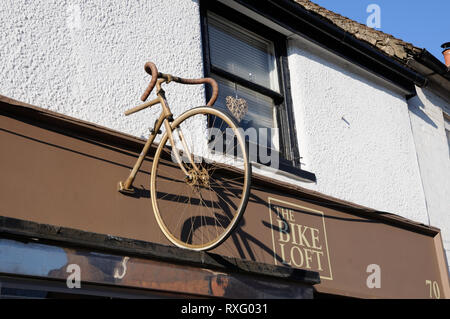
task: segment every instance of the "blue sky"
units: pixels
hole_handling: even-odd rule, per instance
[[[419,0],[311,0],[314,2],[330,10],[357,21],[366,25],[367,19],[371,14],[365,11],[370,4],[376,4],[380,7],[381,19],[381,27],[379,30],[411,43],[420,48],[425,48],[440,60],[444,62],[441,45],[445,42],[450,42],[450,0],[429,0],[425,1]]]

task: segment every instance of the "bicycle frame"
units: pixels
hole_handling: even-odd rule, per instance
[[[157,119],[149,137],[142,150],[134,166],[125,182],[120,181],[118,186],[120,193],[130,194],[134,194],[134,189],[132,186],[134,180],[154,140],[159,133],[161,133],[160,128],[164,125],[165,130],[168,135],[171,146],[175,152],[175,156],[178,164],[187,177],[191,177],[184,166],[177,150],[173,136],[173,131],[170,123],[173,121],[173,115],[170,109],[167,101],[165,97],[165,91],[162,89],[161,84],[166,83],[170,83],[172,79],[171,75],[167,75],[167,78],[158,79],[156,83],[157,93],[157,98],[129,110],[125,112],[125,115],[129,115],[157,104],[161,104],[162,110],[158,119]],[[184,151],[188,156],[190,163],[197,172],[200,170],[195,163],[193,157],[188,148],[183,135],[181,131],[178,131],[179,136],[183,146]]]
[[[150,181],[150,191],[153,211],[156,220],[162,232],[170,242],[179,247],[198,251],[213,249],[227,239],[230,234],[237,226],[245,210],[250,193],[251,167],[244,137],[240,132],[236,123],[231,117],[223,112],[212,107],[218,96],[218,84],[213,78],[186,79],[158,72],[157,68],[153,62],[147,62],[144,70],[152,76],[149,85],[140,99],[145,103],[125,111],[126,116],[161,103],[161,112],[137,160],[127,178],[124,182],[119,182],[119,192],[134,195],[136,190],[132,185],[139,170],[145,158],[157,135],[162,133],[160,129],[164,126],[165,130],[154,155]],[[207,161],[198,161],[190,150],[194,151],[187,142],[186,137],[192,133],[192,123],[196,124],[197,119],[203,119],[206,115],[209,124],[210,116],[214,117],[213,127],[217,117],[226,125],[224,131],[231,128],[236,135],[232,138],[236,142],[233,149],[242,154],[243,170],[238,172],[238,177],[233,176],[232,180],[222,178],[220,171],[215,174],[217,167]],[[183,84],[209,84],[212,89],[212,94],[206,106],[196,107],[185,111],[178,118],[174,119],[161,85],[172,81]],[[167,154],[161,155],[167,151],[166,144],[172,153],[172,161],[177,163],[182,172],[167,171]],[[173,209],[166,209],[167,199],[163,199],[174,190],[183,197],[177,196],[181,201],[173,201]],[[155,99],[145,102],[155,86],[157,90]],[[180,217],[176,211],[180,204],[185,208],[180,210]],[[190,196],[188,201],[184,201],[184,195]],[[178,222],[173,222],[173,215],[178,218]],[[219,214],[218,209],[224,210],[225,214]],[[186,138],[183,134],[182,127],[185,127]],[[195,209],[186,209],[185,204]],[[204,195],[209,199],[204,201]],[[194,118],[194,122],[189,121]]]

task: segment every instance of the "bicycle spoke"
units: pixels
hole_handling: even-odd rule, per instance
[[[216,234],[220,233],[218,232],[217,223],[217,218],[213,217],[214,221],[214,225],[216,230]],[[209,198],[210,196],[211,204],[213,202],[212,195],[213,194],[209,193]],[[213,210],[213,215],[215,215],[214,211]],[[209,187],[208,185],[209,189],[211,189],[210,185]]]
[[[186,116],[175,120],[172,125],[174,145],[159,147],[155,156],[155,161],[159,164],[153,166],[151,188],[155,215],[160,226],[167,238],[173,243],[181,247],[200,250],[213,248],[227,237],[238,221],[242,213],[243,200],[247,200],[245,194],[249,188],[244,189],[246,182],[246,157],[242,158],[240,154],[245,154],[245,149],[241,139],[237,136],[238,132],[233,122],[219,111],[209,108],[199,108],[200,110],[186,112]],[[234,171],[232,176],[226,176],[228,163],[240,165],[244,164],[244,170]],[[210,162],[216,159],[215,155],[209,151],[218,150],[220,145],[225,147],[225,152],[217,153],[218,163]],[[178,153],[182,163],[173,162],[174,152]],[[200,139],[199,132],[207,135],[203,143]],[[161,139],[161,144],[167,144],[167,134]],[[213,155],[210,161],[202,160],[209,154]],[[216,135],[207,128],[217,130]],[[235,153],[240,157],[237,163],[236,158]],[[180,164],[186,171],[180,170]],[[224,153],[231,153],[231,158]],[[231,131],[234,137],[230,139]]]

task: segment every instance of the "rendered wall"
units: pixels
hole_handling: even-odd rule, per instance
[[[408,106],[404,97],[398,92],[354,67],[318,50],[307,42],[294,40],[289,47],[289,63],[292,86],[292,96],[301,156],[304,168],[315,173],[317,177],[317,185],[307,184],[303,185],[329,195],[380,210],[400,215],[419,222],[428,223],[428,219],[408,113]]]
[[[448,256],[450,256],[450,164],[448,144],[446,135],[444,118],[442,110],[450,105],[426,89],[417,88],[418,95],[408,101],[410,112],[411,124],[413,132],[421,174],[423,186],[426,198],[426,202],[430,220],[430,224],[440,228],[442,232],[444,247]]]
[[[147,136],[148,129],[154,122],[147,117],[160,109],[148,110],[126,118],[122,111],[137,104],[150,79],[143,69],[145,61],[154,61],[161,71],[187,77],[203,77],[203,72],[199,6],[196,0],[127,1],[49,0],[43,1],[5,0],[0,2],[0,78],[0,94],[22,101],[138,136]],[[191,107],[205,104],[202,87],[186,88],[174,83],[167,92],[175,115]]]

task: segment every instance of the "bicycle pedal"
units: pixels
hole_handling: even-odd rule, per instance
[[[135,193],[135,192],[134,188],[125,188],[121,180],[118,184],[118,191],[121,193],[128,195],[134,195]]]

